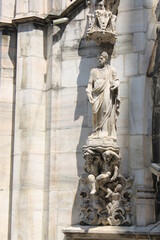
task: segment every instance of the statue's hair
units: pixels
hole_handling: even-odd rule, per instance
[[[104,51],[104,53],[103,51],[101,55],[107,59],[108,59],[108,55],[107,52]]]

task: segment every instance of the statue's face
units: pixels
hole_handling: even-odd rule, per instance
[[[87,161],[88,163],[92,163],[93,159],[91,155],[88,155],[87,157]]]
[[[107,61],[107,59],[102,55],[98,58],[99,64],[102,68],[103,67]]]
[[[103,10],[104,8],[104,6],[102,2],[100,2],[98,6],[98,9]]]

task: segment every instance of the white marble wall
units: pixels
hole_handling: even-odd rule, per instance
[[[10,23],[14,17],[15,11],[15,4],[16,0],[6,0],[8,1],[2,0],[0,3],[0,22],[6,22]]]
[[[17,25],[17,42],[15,35],[0,33],[0,146],[0,223],[3,223],[3,228],[0,227],[0,239],[6,240],[11,232],[11,240],[45,239],[50,240],[63,240],[62,228],[78,222],[79,207],[78,196],[78,180],[83,171],[84,161],[82,155],[82,147],[92,130],[92,118],[91,107],[88,101],[85,90],[88,82],[90,70],[97,65],[97,55],[102,50],[93,42],[86,42],[85,35],[87,16],[87,9],[81,8],[75,10],[67,26],[53,26],[43,27],[33,23],[26,23]],[[135,224],[142,225],[148,224],[154,220],[154,201],[145,200],[145,191],[152,188],[151,174],[149,168],[152,156],[151,145],[151,117],[152,103],[151,96],[152,80],[146,77],[147,70],[155,39],[155,22],[154,13],[157,0],[121,0],[117,22],[118,39],[115,46],[111,63],[116,67],[120,83],[121,113],[118,119],[118,139],[121,150],[122,159],[121,168],[122,174],[134,175],[133,194],[133,204],[138,207],[133,209],[133,219]],[[70,5],[71,1],[38,1],[32,0],[28,1],[16,0],[16,17],[30,13],[42,15],[52,10],[61,10]],[[14,81],[15,57],[15,48],[17,43],[16,82]],[[7,15],[5,7],[4,16],[13,16],[13,11]],[[13,111],[14,106],[14,98],[16,98],[15,114]],[[149,198],[153,199],[153,194],[149,193]],[[2,2],[0,10],[5,6]],[[13,190],[11,195],[10,189],[12,185]],[[6,5],[11,2],[6,0]]]
[[[68,7],[75,2],[77,1],[75,0],[64,0],[58,1],[52,0],[14,0],[7,0],[6,2],[8,5],[8,2],[12,2],[12,6],[13,4],[15,8],[15,12],[16,18],[18,18],[23,16],[27,16],[38,15],[42,17],[44,17],[48,15],[50,13],[56,14],[58,15]],[[6,10],[6,5],[4,7]],[[15,5],[14,3],[16,1]]]
[[[146,77],[148,66],[155,42],[156,34],[155,14],[154,13],[157,1],[121,1],[117,23],[118,31],[120,35],[118,38],[115,49],[115,56],[122,55],[123,63],[123,79],[121,79],[124,83],[126,93],[128,92],[128,109],[122,108],[121,113],[122,116],[128,113],[128,127],[127,142],[128,154],[127,161],[122,159],[122,166],[129,166],[129,171],[134,177],[133,191],[135,200],[134,201],[137,201],[137,211],[133,213],[136,217],[136,223],[139,225],[145,225],[154,221],[154,211],[153,200],[147,202],[142,204],[143,196],[139,199],[137,191],[142,188],[148,190],[152,188],[152,181],[150,171],[150,163],[152,159],[151,139],[152,113],[152,101],[151,97],[152,85],[152,79]],[[152,212],[149,219],[146,216],[149,211]],[[142,210],[142,205],[146,206],[145,210]],[[122,101],[127,101],[124,97]],[[136,194],[138,199],[136,200]]]
[[[16,53],[16,35],[13,31],[9,31],[1,30],[0,33],[0,226],[1,224],[0,231],[0,239],[4,240],[7,239],[10,233],[11,213],[11,190],[12,186],[13,164],[13,158],[12,160],[13,152],[13,143],[14,145],[13,136],[13,132],[14,128],[13,123],[14,123],[15,95],[15,75]]]

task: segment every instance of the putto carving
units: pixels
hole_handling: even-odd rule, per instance
[[[80,192],[81,200],[81,207],[80,222],[83,226],[84,224],[91,225],[131,225],[131,205],[130,201],[131,195],[131,190],[130,190],[132,183],[132,179],[127,179],[120,174],[119,171],[120,157],[118,148],[108,147],[105,148],[101,147],[91,147],[85,146],[83,149],[84,157],[86,161],[84,169],[87,172],[83,174],[81,178],[81,188]]]
[[[118,8],[120,0],[104,0],[100,1],[92,0],[87,0],[87,4],[89,8],[88,21],[87,40],[95,40],[98,46],[99,44],[108,42],[112,44],[115,44],[117,34],[116,31],[116,22],[118,10]]]
[[[131,195],[131,189],[132,180],[126,178],[120,174],[119,169],[121,157],[120,154],[120,150],[117,144],[117,131],[116,124],[119,113],[120,100],[118,96],[119,80],[115,70],[111,65],[107,64],[108,56],[107,52],[102,52],[98,59],[99,61],[99,67],[92,69],[90,75],[88,86],[86,90],[89,101],[92,105],[93,119],[93,133],[88,138],[85,146],[83,146],[83,155],[85,160],[84,173],[81,178],[81,188],[80,192],[81,200],[81,207],[80,222],[81,224],[96,225],[131,225],[131,205],[130,201]]]

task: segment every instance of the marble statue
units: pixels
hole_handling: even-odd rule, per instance
[[[89,100],[92,105],[93,119],[93,134],[89,137],[92,138],[100,138],[100,137],[112,139],[116,141],[117,138],[116,133],[116,123],[117,117],[119,113],[119,108],[120,102],[118,96],[118,92],[119,82],[115,69],[107,63],[108,58],[108,54],[104,51],[99,57],[99,67],[91,70],[90,77],[87,89],[86,90],[88,97]]]
[[[116,23],[118,8],[120,0],[107,0],[99,1],[91,0],[86,2],[90,10],[88,16],[88,25],[87,36],[87,40],[95,40],[98,46],[99,44],[110,42],[108,43],[114,44],[116,40],[116,34],[117,36],[116,29]]]
[[[85,161],[84,168],[84,172],[80,179],[80,205],[81,209],[80,216],[80,225],[87,225],[95,226],[104,225],[109,225],[113,226],[126,225],[128,226],[132,224],[131,217],[131,199],[132,193],[131,188],[133,179],[124,177],[120,172],[120,164],[121,160],[120,149],[117,140],[117,120],[119,113],[120,104],[119,93],[119,80],[116,71],[113,66],[108,63],[108,56],[107,52],[103,51],[98,58],[99,66],[91,70],[88,85],[86,91],[88,98],[92,108],[93,129],[91,135],[87,138],[86,143],[83,147],[83,156]],[[118,10],[120,0],[88,0],[87,4],[89,8],[87,38],[89,40],[95,40],[97,44],[106,43],[114,44],[116,40],[116,21]]]
[[[102,52],[98,59],[99,61],[99,66],[91,70],[89,81],[86,91],[90,102],[92,106],[93,120],[93,133],[88,138],[84,147],[83,145],[83,155],[85,160],[84,173],[81,178],[80,183],[81,188],[80,192],[81,200],[81,206],[80,223],[90,225],[131,225],[131,202],[130,204],[132,179],[127,179],[121,175],[119,169],[121,157],[120,154],[120,150],[117,144],[117,129],[116,124],[119,113],[120,101],[118,95],[119,81],[115,69],[107,63],[108,55],[106,52]]]

